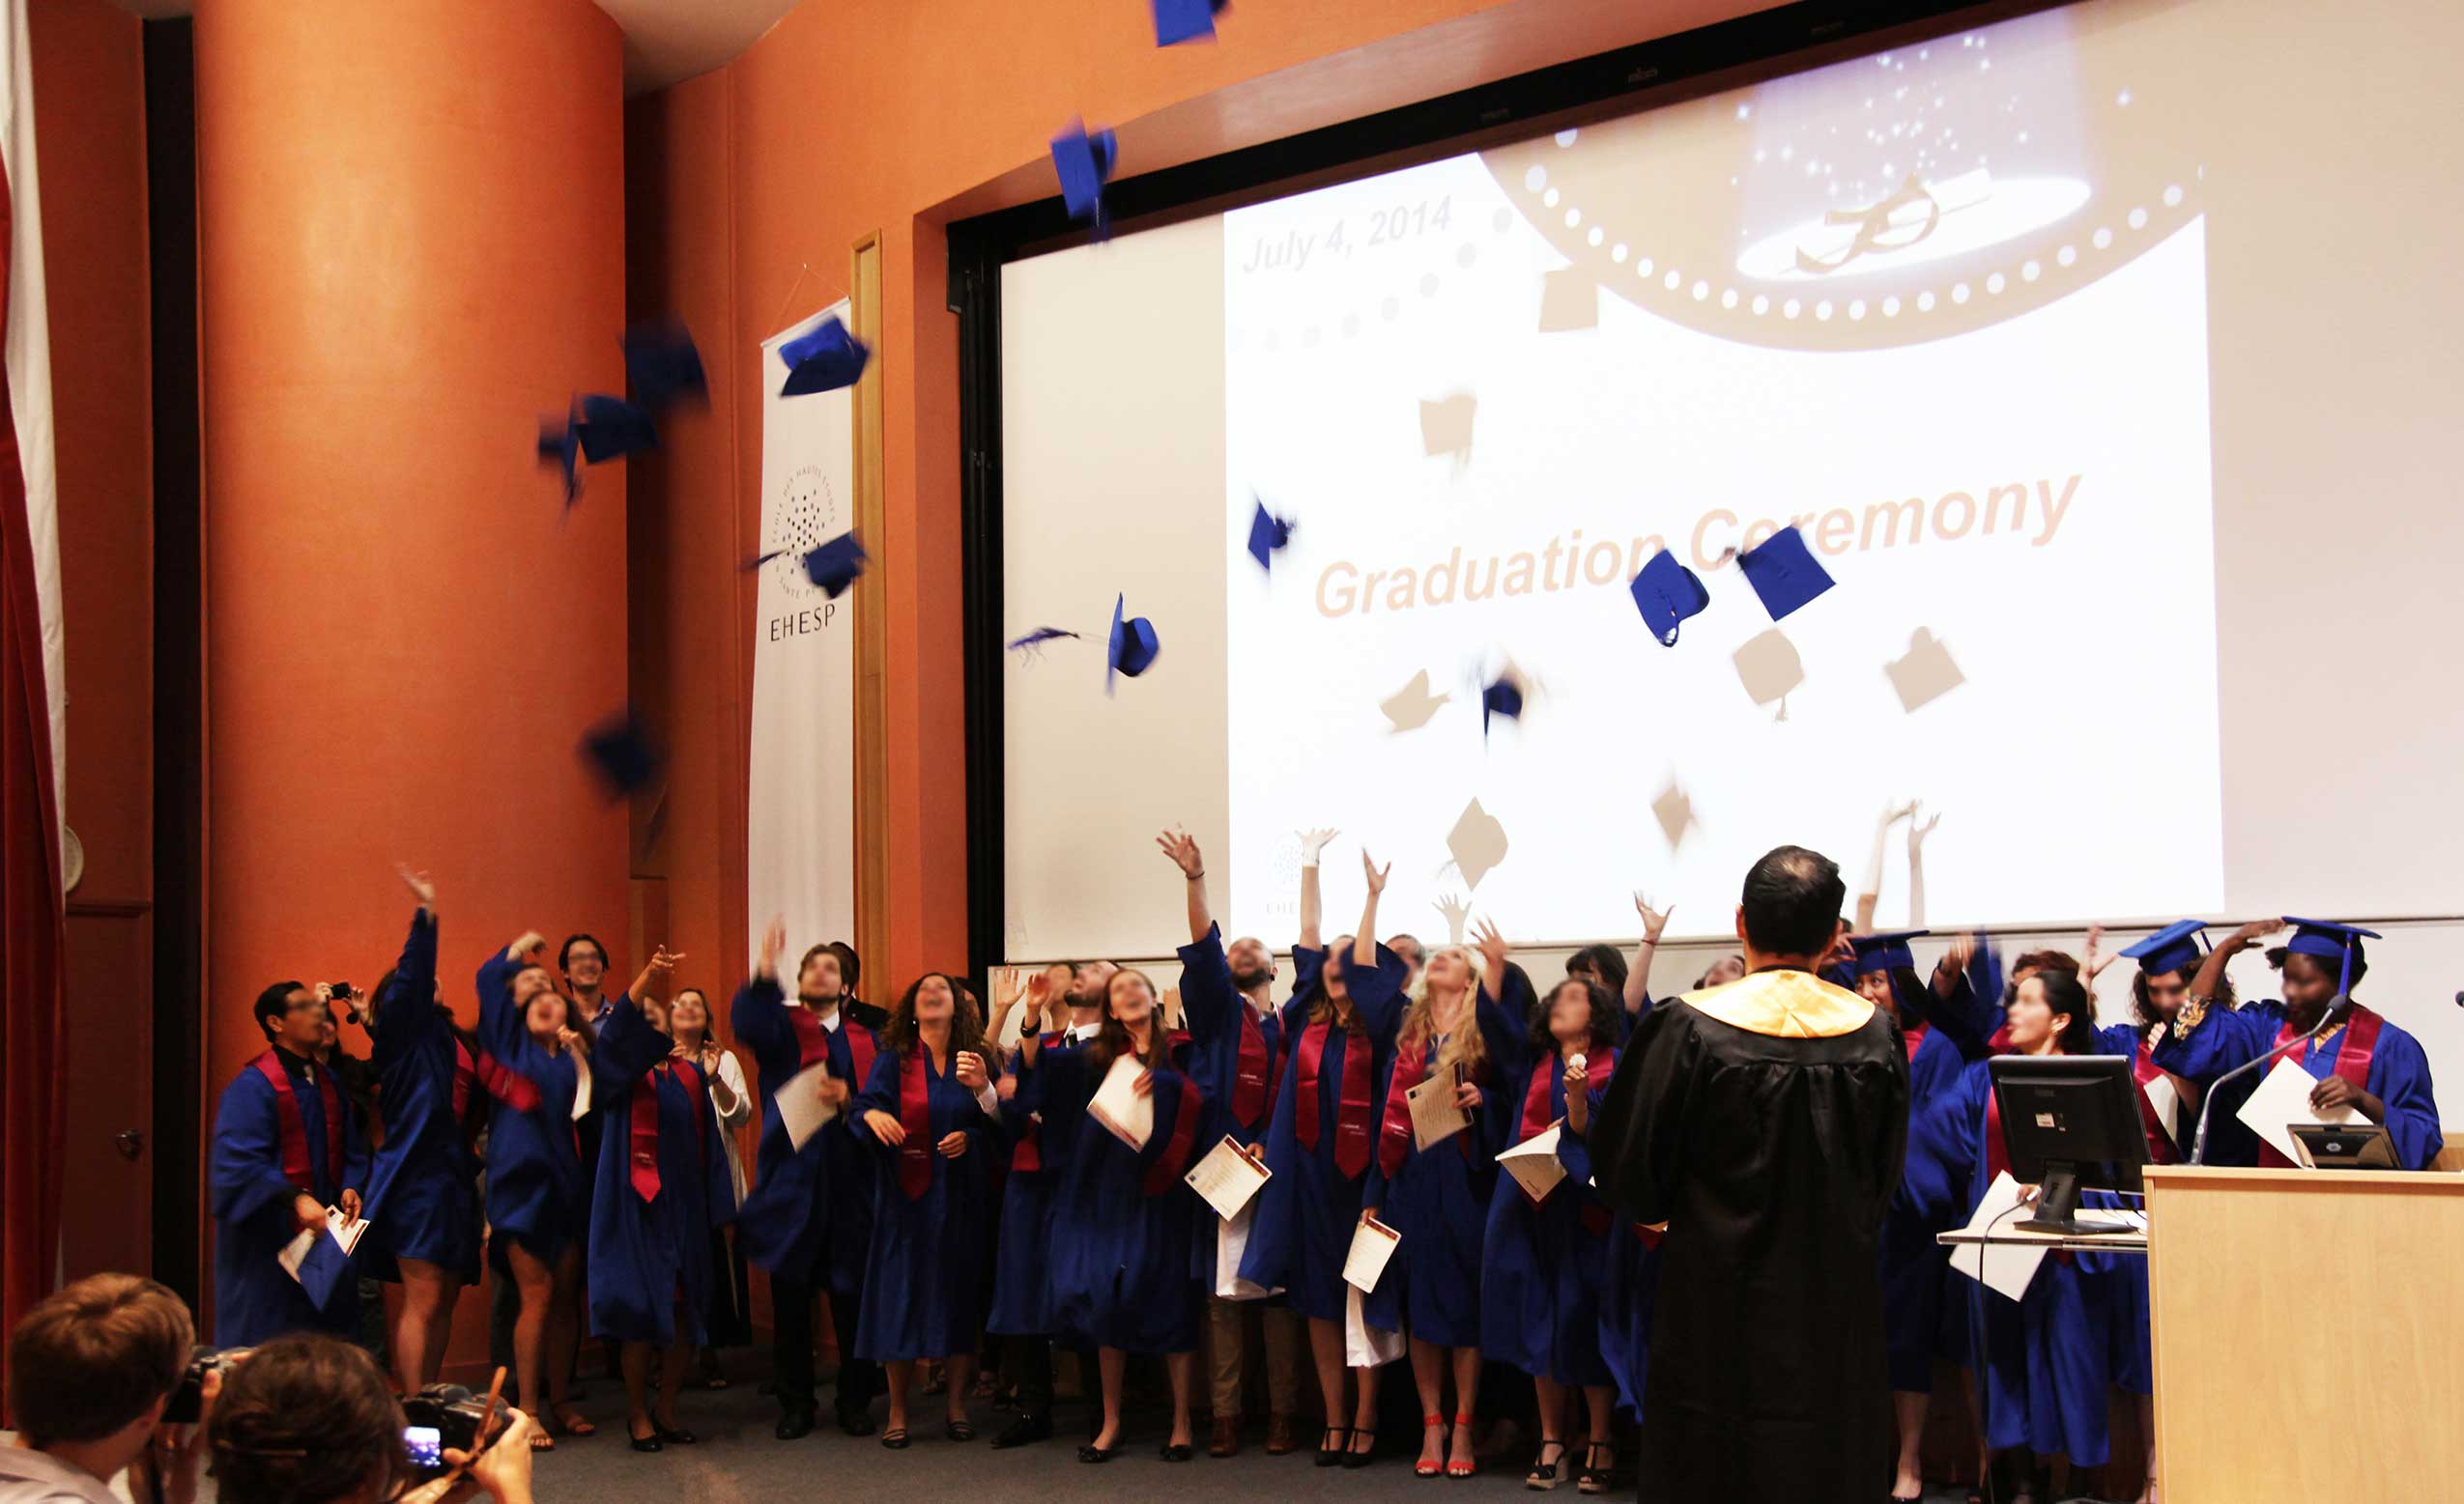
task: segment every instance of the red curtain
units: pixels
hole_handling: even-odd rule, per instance
[[[66,933],[60,846],[40,609],[12,394],[0,379],[0,1319],[9,1328],[53,1287],[58,1259],[66,1099],[63,1092]],[[5,326],[10,205],[5,175],[0,175],[0,328]]]

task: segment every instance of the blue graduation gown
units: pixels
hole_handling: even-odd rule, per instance
[[[247,1347],[288,1333],[315,1330],[349,1335],[358,1328],[357,1283],[344,1278],[326,1309],[320,1310],[276,1260],[300,1230],[293,1209],[299,1195],[309,1194],[329,1207],[346,1188],[363,1190],[368,1184],[369,1155],[347,1105],[342,1105],[344,1163],[330,1163],[324,1097],[316,1083],[325,1070],[276,1049],[300,1115],[311,1169],[310,1187],[297,1187],[285,1177],[276,1092],[252,1063],[242,1068],[222,1093],[214,1123],[210,1154],[211,1201],[216,1223],[215,1345]]]
[[[1908,1126],[1911,1142],[1899,1188],[1886,1210],[1877,1245],[1882,1284],[1885,1347],[1890,1387],[1902,1393],[1931,1393],[1933,1362],[1941,1345],[1946,1293],[1953,1279],[1947,1251],[1935,1236],[1957,1223],[1938,1200],[1929,1211],[1914,1168],[1927,1157],[1927,1150],[1913,1141],[1919,1133],[1943,1131],[1940,1123],[1927,1119],[1927,1108],[1957,1088],[1967,1064],[1989,1054],[1988,1040],[2000,1019],[1996,1000],[1983,999],[1963,979],[1947,999],[1933,995],[1909,971],[1893,974],[1894,990],[1902,1007],[1902,1039],[1916,1041],[1908,1053],[1910,1098]]]
[[[703,1346],[712,1276],[710,1231],[734,1217],[731,1182],[722,1140],[698,1067],[690,1080],[670,1062],[673,1039],[654,1029],[627,998],[619,998],[600,1029],[592,1057],[594,1104],[602,1114],[603,1128],[589,1212],[587,1296],[592,1334],[616,1341]],[[656,1093],[658,1193],[645,1203],[632,1182],[633,1104],[645,1090]]]
[[[1994,1450],[2024,1446],[2040,1454],[2067,1456],[2075,1466],[2101,1466],[2108,1458],[2106,1391],[2111,1378],[2116,1281],[2109,1263],[2048,1254],[2021,1299],[2015,1302],[1962,1275],[1956,1295],[1966,1307],[1970,1340],[1982,1348],[1986,1443]],[[1946,1196],[1959,1222],[1972,1215],[1992,1179],[1987,1143],[1990,1064],[1981,1061],[1966,1067],[1956,1087],[1942,1094],[1927,1112],[1928,1125],[1911,1135],[1911,1149],[1926,1146],[1928,1162],[1916,1177],[1930,1205]]]
[[[1154,1072],[1154,1128],[1144,1149],[1134,1149],[1085,1114],[1100,1080],[1084,1048],[1042,1051],[1024,1072],[1021,1093],[1048,1125],[1066,1123],[1072,1146],[1053,1206],[1048,1251],[1053,1333],[1076,1342],[1136,1353],[1177,1353],[1195,1348],[1204,1288],[1192,1274],[1193,1195],[1182,1178],[1188,1161],[1173,1172],[1162,1191],[1150,1197],[1144,1184],[1149,1169],[1165,1153],[1189,1078],[1178,1067]],[[1193,1136],[1188,1158],[1194,1159],[1200,1148]]]
[[[530,1035],[512,997],[512,981],[523,966],[494,951],[477,974],[481,1047],[490,1060],[483,1066],[493,1098],[488,1157],[487,1216],[490,1229],[489,1262],[504,1266],[504,1245],[517,1242],[536,1259],[552,1263],[587,1232],[587,1181],[572,1110],[580,1079],[576,1064],[565,1051],[545,1049]]]
[[[816,1283],[827,1264],[830,1202],[826,1190],[829,1169],[828,1134],[818,1132],[798,1150],[789,1139],[774,1097],[779,1087],[803,1069],[799,1040],[787,1013],[789,1007],[776,978],[756,978],[740,987],[731,1007],[735,1041],[753,1054],[761,1102],[761,1127],[757,1149],[756,1174],[737,1219],[737,1241],[750,1263],[775,1275]]]
[[[478,1164],[464,1136],[454,1098],[482,1090],[465,1061],[450,1014],[434,1004],[438,938],[435,919],[423,909],[415,915],[389,996],[377,1000],[371,1062],[380,1081],[378,1104],[386,1134],[374,1157],[364,1213],[370,1223],[361,1247],[362,1263],[382,1278],[398,1279],[393,1261],[404,1257],[433,1263],[473,1284],[479,1279],[482,1232],[477,1190]]]
[[[1018,1057],[1014,1054],[1004,1072],[1017,1083],[1012,1096],[1000,1103],[1003,1139],[994,1151],[1014,1154],[1017,1147],[1032,1140],[1038,1168],[1019,1169],[1014,1159],[1003,1185],[999,1234],[994,1252],[994,1291],[986,1328],[994,1334],[1040,1336],[1052,1333],[1050,1244],[1054,1199],[1070,1157],[1073,1120],[1038,1121]],[[1042,1052],[1079,1048],[1075,1042],[1060,1042],[1063,1033],[1046,1033]]]
[[[2385,1121],[2399,1165],[2408,1170],[2429,1170],[2444,1143],[2426,1057],[2416,1037],[2391,1021],[2383,1022],[2371,1055],[2364,1089],[2385,1103]],[[2172,1032],[2154,1048],[2154,1059],[2162,1067],[2205,1085],[2230,1069],[2274,1050],[2287,1014],[2282,1003],[2267,1000],[2231,1012],[2213,1008],[2186,1039]],[[2334,1072],[2349,1025],[2340,1026],[2323,1040],[2312,1040],[2284,1056],[2321,1081]],[[2209,1164],[2218,1163],[2216,1120],[2234,1105],[2220,1099],[2211,1111]],[[2250,1072],[2248,1080],[2263,1077],[2272,1065]]]
[[[1536,1207],[1511,1174],[1498,1173],[1486,1214],[1481,1263],[1480,1347],[1489,1356],[1561,1384],[1607,1386],[1615,1381],[1601,1351],[1601,1291],[1605,1282],[1609,1241],[1617,1219],[1590,1183],[1593,1175],[1588,1141],[1567,1127],[1560,1131],[1559,1157],[1566,1176]],[[1531,1070],[1548,1072],[1548,1116],[1560,1120],[1565,1115],[1564,1065],[1555,1050],[1532,1063],[1511,1097],[1505,1148],[1522,1140],[1521,1117]],[[1595,1122],[1613,1071],[1608,1061],[1593,1058],[1587,1097]]]
[[[1270,1074],[1262,1113],[1254,1125],[1242,1122],[1235,1114],[1240,1083],[1243,1022],[1252,1008],[1232,982],[1218,925],[1205,937],[1178,950],[1183,968],[1180,989],[1184,1022],[1192,1041],[1189,1070],[1203,1092],[1204,1103],[1191,1161],[1211,1151],[1225,1136],[1249,1147],[1261,1142],[1270,1128],[1284,1040],[1281,1010],[1254,1019]],[[1191,1245],[1192,1272],[1203,1290],[1213,1291],[1222,1218],[1200,1197],[1193,1211],[1197,1224]]]
[[[1482,1034],[1485,1057],[1478,1076],[1482,1103],[1467,1129],[1424,1151],[1407,1136],[1395,1176],[1385,1174],[1388,1140],[1382,1129],[1399,1064],[1390,1066],[1379,1096],[1380,1131],[1362,1198],[1398,1235],[1397,1245],[1375,1289],[1363,1300],[1367,1324],[1447,1348],[1478,1347],[1481,1340],[1480,1279],[1484,1226],[1498,1176],[1494,1155],[1508,1145],[1505,1130],[1516,1104],[1505,1084],[1526,1078],[1527,1032],[1521,1025],[1531,1003],[1520,983],[1511,982],[1504,1005],[1477,987],[1474,1024]],[[1433,1037],[1421,1042],[1423,1078],[1436,1068],[1442,1042]]]
[[[1243,1277],[1264,1288],[1285,1287],[1291,1308],[1311,1320],[1342,1321],[1347,1301],[1342,1270],[1360,1216],[1367,1174],[1346,1178],[1335,1160],[1342,1068],[1349,1049],[1371,1049],[1370,1157],[1374,1161],[1378,1083],[1386,1079],[1403,1007],[1401,990],[1407,968],[1381,944],[1372,969],[1345,963],[1348,991],[1364,1034],[1356,1037],[1346,1028],[1330,1028],[1320,1065],[1317,1143],[1304,1150],[1295,1132],[1302,1050],[1311,1007],[1324,996],[1321,976],[1326,952],[1296,948],[1295,968],[1304,979],[1281,1010],[1281,1032],[1288,1048],[1266,1143],[1266,1162],[1273,1178],[1260,1192],[1240,1271]]]
[[[859,1141],[876,1155],[875,1192],[869,1255],[870,1275],[855,1340],[856,1356],[884,1363],[974,1353],[981,1326],[984,1263],[988,1256],[986,1171],[1002,1141],[970,1091],[925,1061],[931,1182],[922,1197],[909,1199],[898,1178],[899,1149],[881,1142],[863,1119],[873,1109],[900,1118],[902,1059],[886,1050],[875,1059],[869,1081],[845,1113]],[[968,1134],[968,1151],[953,1161],[933,1148],[952,1131]]]

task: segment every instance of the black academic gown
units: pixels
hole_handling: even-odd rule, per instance
[[[1855,996],[1800,971],[1769,970],[1651,1010],[1621,1053],[1590,1140],[1598,1186],[1624,1216],[1644,1224],[1666,1221],[1646,1402],[1642,1467],[1657,1500],[1870,1504],[1889,1490],[1894,1448],[1876,1244],[1905,1153],[1909,1093],[1906,1055],[1891,1018]]]

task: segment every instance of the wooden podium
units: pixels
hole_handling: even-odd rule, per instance
[[[2445,1498],[2464,1484],[2464,1293],[2457,1289],[2458,1259],[2464,1258],[2464,1175],[2148,1166],[2146,1173],[2160,1491],[2166,1504],[2312,1504],[2313,1500]]]

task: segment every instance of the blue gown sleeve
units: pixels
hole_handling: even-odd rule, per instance
[[[1308,1008],[1325,965],[1327,951],[1297,946],[1293,950],[1294,980],[1291,994],[1281,1008],[1282,1027],[1287,1040],[1306,1025]]]
[[[1201,939],[1178,949],[1183,968],[1180,989],[1184,1024],[1194,1045],[1203,1050],[1219,1042],[1229,1030],[1238,1030],[1238,1014],[1232,1010],[1236,1003],[1218,925]]]
[[[1040,1112],[1048,1122],[1065,1122],[1084,1114],[1094,1091],[1081,1048],[1041,1048],[1033,1064],[1021,1073],[1020,1099],[1028,1101],[1031,1111]]]
[[[1569,1122],[1561,1131],[1559,1141],[1559,1159],[1569,1177],[1588,1189],[1594,1176],[1589,1133],[1599,1124],[1609,1084],[1614,1078],[1612,1074],[1592,1077],[1585,1093],[1588,1108],[1587,1127],[1585,1133],[1577,1134]]]
[[[2151,1054],[2155,1063],[2164,1069],[2202,1085],[2212,1084],[2218,1077],[2269,1052],[2282,1022],[2281,1005],[2264,1002],[2236,1011],[2213,1007],[2186,1038],[2178,1030],[2169,1030]]]
[[[402,953],[397,962],[393,986],[388,997],[377,1001],[372,1031],[372,1059],[378,1069],[415,1049],[434,1030],[449,1027],[434,1007],[438,943],[435,919],[423,908],[415,913]]]
[[[864,1119],[867,1112],[881,1111],[895,1118],[900,1115],[900,1089],[901,1056],[885,1049],[877,1052],[866,1082],[845,1109],[846,1122],[858,1141],[893,1155],[897,1148],[882,1143]]]
[[[1533,1001],[1519,973],[1509,973],[1504,1003],[1491,997],[1484,982],[1478,985],[1475,1008],[1476,1021],[1481,1033],[1484,1049],[1502,1082],[1513,1080],[1527,1072],[1530,1037],[1527,1022]]]
[[[788,1020],[783,990],[776,977],[756,977],[739,988],[731,1005],[731,1020],[735,1038],[754,1053],[756,1064],[764,1083],[792,1074],[801,1054]]]
[[[1990,1069],[1981,1062],[1966,1067],[1954,1087],[1941,1093],[1911,1120],[1903,1182],[1905,1191],[1926,1225],[1942,1229],[1963,1225],[1973,1208],[1970,1189],[1982,1145],[1985,1093],[1990,1090]]]
[[[1366,973],[1347,961],[1344,978],[1354,1007],[1360,1011],[1363,1026],[1377,1049],[1384,1053],[1392,1050],[1404,1008],[1403,982],[1408,970],[1402,961],[1380,943],[1375,950],[1376,966]]]
[[[594,1093],[603,1094],[608,1103],[613,1104],[620,1093],[630,1091],[652,1066],[673,1052],[673,1038],[653,1028],[628,995],[619,995],[612,1004],[588,1057],[594,1079]]]
[[[347,1189],[364,1192],[368,1186],[371,1164],[371,1149],[358,1114],[351,1110],[346,1097],[343,1115],[343,1134],[345,1149],[345,1162],[336,1178],[337,1192]]]
[[[1963,1061],[1971,1063],[1988,1058],[1991,1051],[1991,1038],[2003,1022],[1999,991],[1988,994],[1978,982],[1979,960],[1973,959],[1955,979],[1948,998],[1934,992],[1930,985],[1923,988],[1926,1022],[1954,1042]],[[1998,961],[1992,969],[1998,974]]]
[[[283,1175],[278,1123],[272,1091],[252,1067],[244,1068],[223,1092],[215,1121],[211,1151],[212,1207],[215,1218],[236,1224],[249,1222],[277,1207],[285,1224],[298,1192]]]
[[[2392,1028],[2382,1031],[2372,1055],[2367,1090],[2381,1099],[2384,1109],[2383,1122],[2392,1141],[2397,1162],[2407,1170],[2429,1170],[2444,1145],[2426,1055],[2412,1035]]]
[[[522,1048],[528,1041],[520,1013],[512,1000],[512,980],[522,968],[500,951],[492,952],[477,973],[475,988],[479,1002],[479,1037],[484,1050],[511,1069],[520,1059]]]

